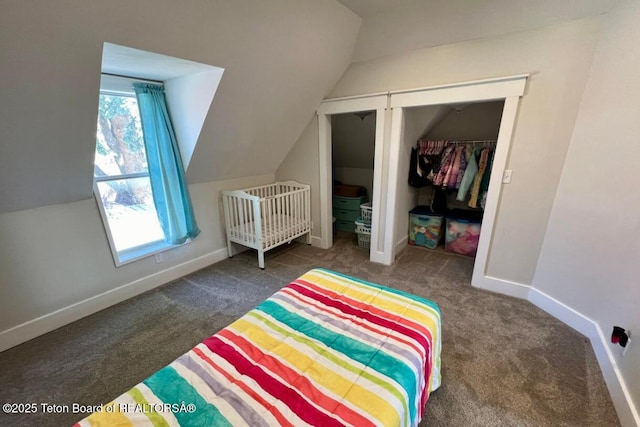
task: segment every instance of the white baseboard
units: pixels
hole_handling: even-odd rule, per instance
[[[322,247],[322,240],[320,237],[311,235],[311,245],[315,247]]]
[[[589,338],[606,383],[622,427],[640,427],[640,415],[632,400],[629,390],[618,368],[609,343],[598,324],[572,308],[535,288],[531,288],[528,299],[532,303],[543,310]]]
[[[395,243],[394,252],[394,259],[400,252],[400,251],[404,249],[408,244],[408,234],[404,234],[402,238]]]
[[[531,288],[527,298],[530,302],[569,326],[591,339],[595,333],[595,323],[591,320],[577,311],[556,299],[537,289]]]
[[[227,249],[226,247],[142,278],[63,308],[11,328],[0,333],[0,352],[56,329],[147,291],[222,260],[228,257]]]
[[[530,286],[490,276],[475,277],[475,274],[472,280],[472,286],[494,292],[522,299],[527,299],[531,288]]]

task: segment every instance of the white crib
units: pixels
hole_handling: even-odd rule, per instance
[[[264,252],[306,234],[306,244],[310,243],[311,222],[310,213],[310,186],[292,181],[286,181],[247,189],[223,192],[223,201],[228,249],[230,258],[234,255],[231,241],[258,251],[258,263],[260,268],[264,270]]]

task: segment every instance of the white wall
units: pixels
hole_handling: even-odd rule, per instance
[[[372,112],[362,119],[351,113],[335,115],[331,117],[332,133],[332,142],[333,164],[337,167],[359,168],[366,169],[373,169],[374,160],[376,118],[376,112]]]
[[[205,71],[168,80],[164,84],[167,106],[171,119],[179,148],[184,168],[187,171],[205,120],[223,74],[223,69],[216,68],[210,71]]]
[[[374,163],[376,117],[375,111],[362,119],[351,113],[335,115],[331,117],[332,133],[332,147],[333,179],[338,180],[345,184],[360,185],[366,188],[370,198],[372,198]]]
[[[318,238],[320,235],[320,206],[319,183],[319,167],[318,120],[315,114],[311,119],[296,143],[276,172],[275,176],[277,181],[295,180],[299,182],[311,185],[311,204],[312,226],[312,237]]]
[[[106,42],[224,68],[225,72],[205,121],[187,173],[188,183],[207,182],[263,174],[273,174],[300,135],[316,105],[328,92],[349,64],[361,19],[336,1],[294,0],[265,1],[259,0],[227,1],[170,0],[136,1],[31,0],[2,2],[0,17],[0,86],[0,212],[18,211],[47,205],[67,203],[91,198],[102,49]]]
[[[434,140],[495,140],[497,139],[504,103],[500,101],[498,102],[488,102],[463,105],[453,108],[441,122],[428,133],[427,138]]]
[[[550,218],[534,280],[533,287],[566,304],[596,322],[607,339],[614,325],[630,329],[636,336],[640,336],[640,222],[640,143],[640,83],[640,1],[626,1],[610,13],[605,22],[582,101]],[[607,343],[638,411],[640,407],[640,343],[633,341],[627,353],[623,358],[620,347]]]
[[[601,18],[592,18],[559,24],[531,31],[431,48],[375,60],[352,63],[329,96],[337,97],[381,92],[476,80],[500,76],[531,73],[526,92],[521,101],[507,168],[513,169],[513,182],[503,188],[487,275],[526,285],[531,283],[558,182],[601,25]],[[318,158],[303,158],[296,156],[291,152],[279,170],[291,169],[290,163],[296,163],[298,168],[312,167]],[[318,143],[316,138],[300,138],[294,150],[299,153],[312,151],[305,145]],[[317,189],[318,179],[315,175],[312,186]]]
[[[416,140],[421,138],[428,134],[437,127],[448,117],[452,110],[452,107],[447,105],[442,105],[438,106],[431,106],[413,107],[408,109],[409,114],[413,117],[413,120],[405,124],[410,125],[413,121],[413,126],[410,130],[411,134],[414,135]]]
[[[8,347],[74,320],[79,313],[85,315],[189,272],[227,257],[221,196],[221,190],[242,188],[274,182],[273,174],[232,180],[195,184],[190,186],[193,205],[201,234],[191,243],[163,253],[165,261],[158,265],[152,256],[115,269],[96,203],[93,199],[68,204],[56,205],[0,215],[0,351]],[[160,271],[172,269],[177,271],[159,275]],[[96,298],[105,293],[110,295]]]

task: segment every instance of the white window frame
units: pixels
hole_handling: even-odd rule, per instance
[[[116,267],[122,266],[144,258],[150,257],[175,247],[181,246],[190,242],[190,239],[180,245],[170,244],[163,240],[152,241],[144,244],[123,250],[117,251],[107,214],[98,187],[98,183],[102,182],[145,177],[149,177],[149,171],[138,173],[96,177],[94,171],[94,176],[93,193],[98,207],[114,262]],[[138,79],[130,77],[102,74],[101,78],[100,95],[126,96],[135,98],[135,93],[133,87],[133,83],[137,82],[148,83],[163,85],[163,82]]]

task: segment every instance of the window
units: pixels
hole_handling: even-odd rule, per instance
[[[224,71],[222,68],[105,42],[103,46],[94,175],[94,192],[116,267],[121,265],[188,242],[200,234],[184,173],[190,162],[208,111]],[[115,77],[128,74],[139,78]]]
[[[151,254],[171,246],[165,242],[163,233],[154,204],[138,106],[133,87],[134,80],[104,75],[101,82],[94,168],[94,188],[116,264],[120,265]]]

